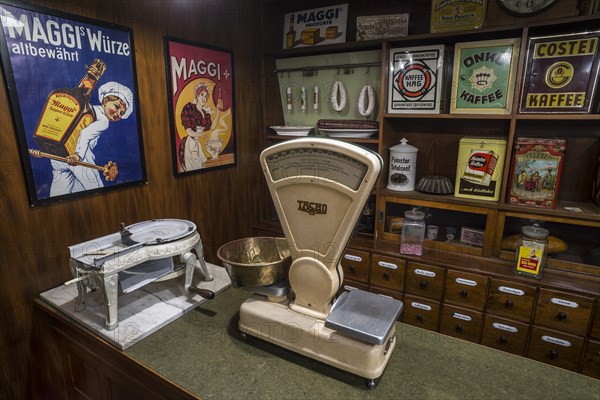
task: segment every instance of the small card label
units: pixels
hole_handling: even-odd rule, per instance
[[[345,259],[358,262],[362,262],[362,258],[361,257],[349,254],[345,254],[344,257]]]
[[[424,304],[416,302],[412,302],[411,305],[414,308],[420,309],[422,310],[431,311],[431,306]]]
[[[396,264],[383,261],[379,261],[378,264],[380,266],[385,268],[394,269],[398,269],[398,265],[396,265]]]
[[[472,319],[470,316],[458,313],[454,312],[456,313],[453,313],[452,317],[458,319],[466,321],[471,321]]]
[[[415,269],[415,274],[430,277],[435,277],[436,275],[436,273],[431,271],[419,269]]]
[[[470,286],[477,286],[477,282],[475,282],[475,281],[462,278],[456,278],[455,281],[459,284]]]
[[[571,345],[572,344],[568,341],[550,336],[546,335],[542,335],[542,340],[546,341],[546,342],[559,345],[565,347],[570,347]]]
[[[562,299],[558,298],[551,298],[551,302],[554,304],[568,307],[573,308],[577,308],[579,307],[578,303]]]
[[[492,326],[497,329],[507,331],[513,333],[517,333],[518,331],[518,329],[517,328],[512,326],[499,323],[493,323]]]
[[[499,291],[504,293],[511,294],[519,296],[522,296],[526,293],[522,290],[518,289],[504,286],[500,286],[498,289]]]

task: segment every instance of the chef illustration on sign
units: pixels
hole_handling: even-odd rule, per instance
[[[111,122],[117,122],[130,116],[133,111],[133,92],[127,87],[114,81],[103,84],[98,90],[100,105],[94,105],[95,120],[88,126],[82,129],[74,152],[63,160],[57,159],[51,159],[52,171],[52,182],[50,190],[50,196],[57,196],[87,190],[100,188],[104,186],[99,170],[103,171],[106,180],[111,181],[115,179],[118,172],[116,164],[111,162],[102,168],[95,165],[94,149],[103,133],[109,126]],[[35,157],[49,156],[42,153],[38,150],[30,150],[30,154]]]

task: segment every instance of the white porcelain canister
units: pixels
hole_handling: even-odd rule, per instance
[[[416,165],[418,149],[416,147],[409,145],[407,140],[403,138],[400,143],[390,148],[389,176],[387,188],[391,190],[404,191],[412,191],[415,187]]]

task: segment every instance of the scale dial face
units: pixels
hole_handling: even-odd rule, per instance
[[[273,154],[266,159],[271,178],[275,182],[285,178],[300,177],[314,177],[316,183],[326,183],[327,180],[336,182],[355,191],[359,188],[367,172],[367,165],[353,158],[341,153],[330,150],[310,148],[298,148],[296,149],[288,150]]]
[[[541,12],[557,2],[559,0],[498,0],[499,4],[507,11],[511,14],[517,16],[529,16]]]

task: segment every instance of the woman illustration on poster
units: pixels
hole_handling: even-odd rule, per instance
[[[206,83],[198,83],[194,89],[194,99],[185,105],[181,113],[181,122],[187,134],[181,141],[178,151],[179,160],[183,171],[189,171],[203,168],[203,164],[208,160],[204,152],[204,148],[197,138],[210,139],[208,132],[214,129],[219,116],[220,111],[218,107],[213,119],[214,111],[206,104],[210,95],[209,89]]]

